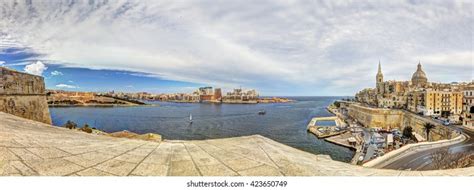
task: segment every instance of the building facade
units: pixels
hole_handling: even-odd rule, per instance
[[[472,129],[474,129],[474,83],[471,83],[462,91],[463,95],[463,105],[462,118],[463,126]]]
[[[437,90],[427,89],[424,93],[425,100],[424,104],[421,104],[421,109],[423,109],[425,115],[429,115],[440,116],[446,118],[451,118],[451,120],[459,121],[459,118],[453,118],[458,117],[462,114],[462,101],[463,97],[462,92],[458,91],[442,90]]]
[[[458,121],[463,112],[463,97],[462,88],[463,90],[467,84],[452,83],[448,84],[440,83],[430,83],[422,67],[421,63],[418,63],[416,71],[413,74],[410,81],[392,81],[394,80],[385,81],[380,62],[379,63],[376,77],[376,84],[375,88],[364,89],[356,94],[356,100],[370,106],[382,108],[404,109],[415,113],[430,116],[441,117],[446,118],[452,121]]]

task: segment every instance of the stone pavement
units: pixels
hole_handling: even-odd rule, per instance
[[[470,176],[474,175],[474,167],[461,169],[436,171],[401,171],[366,168],[332,160],[329,156],[311,154],[282,144],[258,135],[221,139],[189,141],[164,141],[160,143],[95,135],[61,128],[21,118],[0,112],[0,175],[7,176],[310,176],[392,176],[420,176],[439,175]]]

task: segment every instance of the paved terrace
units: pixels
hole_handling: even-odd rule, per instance
[[[439,171],[400,171],[365,168],[331,160],[329,156],[311,154],[279,143],[259,135],[222,139],[191,141],[165,141],[161,143],[101,136],[74,131],[24,119],[0,112],[0,175],[17,176],[113,176],[225,176],[336,176],[403,175],[424,175],[474,175],[474,168]]]

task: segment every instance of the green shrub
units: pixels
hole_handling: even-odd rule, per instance
[[[413,130],[411,126],[408,126],[404,128],[402,133],[405,138],[409,139],[413,139],[413,133],[412,135]]]
[[[67,123],[62,126],[69,129],[73,129],[77,128],[77,124],[69,120],[66,122]]]
[[[83,128],[81,130],[87,133],[92,133],[92,129],[90,128],[88,124],[85,124]]]

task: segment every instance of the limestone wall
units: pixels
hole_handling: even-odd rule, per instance
[[[402,124],[401,122],[403,119],[403,112],[398,110],[382,109],[365,107],[357,104],[351,104],[348,109],[349,116],[355,119],[363,125],[367,127],[389,129],[399,128]]]
[[[397,110],[377,108],[372,108],[364,106],[357,104],[351,104],[348,109],[348,115],[353,118],[366,127],[377,128],[381,128],[389,130],[392,129],[397,129],[402,130],[407,126],[411,126],[415,132],[421,135],[426,139],[426,135],[424,131],[424,124],[428,122],[433,123],[436,127],[430,132],[430,139],[434,141],[445,139],[455,138],[458,134],[455,133],[448,128],[430,120],[423,117],[404,110]]]
[[[404,117],[402,123],[402,128],[406,126],[411,126],[415,132],[421,135],[426,139],[426,135],[424,129],[424,125],[428,122],[434,124],[436,127],[430,131],[430,140],[435,141],[446,139],[451,139],[458,136],[459,134],[454,132],[454,131],[449,129],[449,128],[438,123],[434,122],[430,119],[422,118],[424,117],[411,113],[412,112],[403,111],[404,113]]]
[[[51,124],[51,119],[45,95],[45,85],[42,77],[19,72],[2,67],[0,67],[0,111],[16,115],[21,117],[38,121],[49,124]]]

